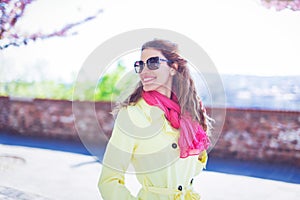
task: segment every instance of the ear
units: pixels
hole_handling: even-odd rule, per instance
[[[171,68],[170,69],[170,75],[173,76],[175,75],[177,71],[175,70],[177,69]]]
[[[178,64],[179,63],[175,62],[172,64],[172,68],[174,68],[177,72],[178,68]]]
[[[171,76],[173,76],[177,73],[178,65],[176,62],[174,64],[173,62],[171,69],[170,67],[170,72]]]

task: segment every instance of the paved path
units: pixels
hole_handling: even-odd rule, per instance
[[[93,157],[84,155],[59,151],[9,145],[0,145],[0,170],[0,186],[16,189],[25,192],[23,193],[35,194],[52,199],[66,200],[70,199],[101,199],[96,186],[98,178],[101,168],[101,166]]]
[[[97,189],[97,183],[101,168],[101,164],[91,156],[67,152],[20,146],[0,144],[0,199],[5,199],[9,200],[14,199],[33,199],[68,200],[91,200],[102,199]],[[252,200],[279,199],[298,200],[300,195],[300,184],[288,183],[244,176],[213,172],[205,171],[195,178],[195,188],[201,195],[204,200],[222,200],[227,199]],[[135,195],[138,191],[140,186],[133,175],[126,175],[128,189]]]
[[[22,191],[12,188],[0,186],[0,199],[3,200],[13,200],[17,199],[18,200],[48,200],[50,199],[41,196],[27,193],[23,191]]]

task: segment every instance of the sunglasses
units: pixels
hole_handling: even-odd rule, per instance
[[[146,64],[149,70],[155,70],[159,68],[161,62],[171,62],[168,60],[160,58],[158,56],[156,57],[151,57],[145,61],[147,62],[145,63],[142,61],[136,61],[134,64],[135,72],[137,73],[141,73],[143,70]]]

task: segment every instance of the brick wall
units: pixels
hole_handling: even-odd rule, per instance
[[[30,99],[25,99],[0,97],[0,129],[7,132],[25,135],[44,137],[63,139],[79,140],[80,138],[76,131],[84,132],[86,136],[92,140],[99,134],[99,126],[91,123],[96,114],[98,121],[104,133],[109,137],[113,124],[113,119],[110,113],[112,104],[100,102],[95,103],[91,102],[81,102],[76,104],[77,107],[76,112],[80,112],[80,119],[76,119],[73,114],[72,105],[72,101],[58,100]],[[95,112],[90,112],[89,107],[93,107]],[[79,121],[77,122],[75,127],[75,120]]]
[[[26,99],[10,99],[6,97],[0,97],[0,131],[14,134],[31,135],[41,137],[47,137],[61,139],[77,140],[83,139],[96,142],[103,139],[103,135],[99,134],[100,130],[109,138],[113,124],[113,119],[110,113],[112,104],[103,102],[76,102],[76,109],[72,110],[72,101],[56,100]],[[210,153],[211,156],[233,158],[245,160],[257,160],[267,162],[282,162],[299,165],[300,167],[300,112],[278,111],[227,108],[225,122],[219,139],[212,151]],[[77,119],[73,116],[73,111],[75,112]],[[74,122],[76,120],[76,127]]]
[[[280,111],[261,110],[249,109],[239,109],[227,108],[226,113],[226,118],[221,135],[213,150],[211,151],[211,155],[219,157],[225,157],[235,158],[243,160],[254,160],[271,162],[296,164],[300,166],[300,112]]]

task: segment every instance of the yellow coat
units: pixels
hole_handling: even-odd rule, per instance
[[[179,147],[177,144],[179,135],[179,131],[173,128],[166,119],[162,110],[155,106],[150,106],[141,98],[135,105],[129,106],[120,110],[116,119],[112,134],[108,144],[104,155],[102,172],[99,181],[98,186],[103,199],[112,200],[130,200],[175,200],[179,199],[192,200],[200,199],[200,196],[193,191],[192,187],[193,177],[197,176],[206,165],[207,159],[207,155],[205,151],[199,156],[190,156],[186,158],[179,158]],[[133,196],[124,185],[124,172],[134,172],[142,187],[137,197]]]

